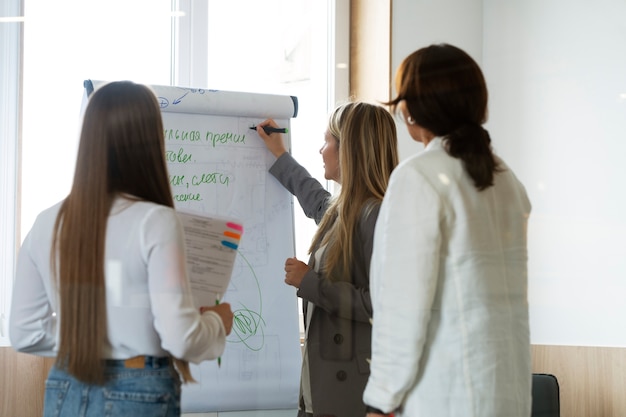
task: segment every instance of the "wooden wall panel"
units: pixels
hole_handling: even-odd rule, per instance
[[[350,4],[350,86],[349,90],[352,98],[373,103],[389,100],[391,88],[390,79],[391,45],[391,0],[368,1],[364,0],[353,0]]]
[[[43,409],[43,397],[45,381],[49,370],[55,360],[16,352],[11,347],[0,348],[0,416],[15,417],[41,417]]]
[[[626,348],[534,345],[532,349],[533,359],[533,372],[554,374],[558,378],[560,387],[561,417],[626,417]],[[0,348],[0,416],[23,417],[38,417],[42,414],[44,382],[53,359],[18,353],[10,348]]]
[[[555,346],[535,345],[532,350],[533,356],[533,372],[554,374],[558,378],[560,387],[561,417],[626,417],[626,349],[620,348],[569,346]]]

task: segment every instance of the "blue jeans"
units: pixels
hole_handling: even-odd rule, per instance
[[[152,417],[177,417],[181,416],[180,405],[181,390],[179,377],[167,358],[146,357],[145,367],[141,369],[126,368],[123,360],[107,360],[106,370],[107,382],[102,386],[85,384],[79,381],[63,370],[53,366],[50,371],[46,383],[44,402],[44,417],[103,417],[113,416]]]

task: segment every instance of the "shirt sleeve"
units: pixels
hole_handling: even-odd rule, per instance
[[[43,356],[56,356],[56,341],[57,319],[48,297],[44,283],[44,278],[41,274],[33,258],[33,246],[36,242],[32,238],[32,230],[26,237],[18,254],[16,269],[16,277],[14,282],[9,323],[9,334],[12,347],[17,351],[36,354]]]
[[[403,401],[409,389],[415,384],[426,341],[431,309],[437,284],[441,241],[439,226],[440,201],[437,194],[420,173],[408,165],[393,174],[382,205],[375,233],[371,272],[371,286],[373,305],[373,319],[371,373],[363,397],[365,404],[390,412],[398,408]]]
[[[195,363],[216,358],[223,353],[225,346],[225,329],[222,321],[218,314],[210,311],[200,315],[198,308],[194,304],[187,275],[184,234],[182,225],[174,210],[167,208],[157,208],[146,218],[142,228],[144,255],[147,263],[149,294],[151,302],[155,328],[161,339],[162,347],[175,357]]]

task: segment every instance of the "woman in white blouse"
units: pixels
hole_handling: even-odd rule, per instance
[[[148,87],[130,82],[114,82],[103,86],[92,95],[85,112],[72,189],[63,201],[40,213],[19,251],[10,322],[10,339],[15,350],[46,356],[57,356],[46,382],[44,416],[180,416],[180,374],[184,382],[193,381],[188,364],[217,358],[224,350],[226,337],[231,331],[233,315],[228,303],[197,309],[193,304],[187,274],[183,230],[175,211],[167,173],[161,113],[156,97]]]
[[[371,373],[364,394],[369,417],[385,415],[443,417],[529,417],[531,410],[531,378],[527,291],[527,222],[531,207],[524,188],[507,165],[492,152],[489,134],[482,126],[487,117],[487,92],[485,80],[479,66],[467,53],[451,45],[439,44],[419,49],[404,60],[396,75],[397,96],[388,103],[394,111],[402,114],[411,137],[425,145],[424,151],[402,162],[393,173],[377,221],[371,267],[371,291],[373,314]]]

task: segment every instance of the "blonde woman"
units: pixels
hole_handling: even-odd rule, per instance
[[[192,380],[187,361],[198,362],[217,358],[224,351],[226,335],[231,331],[233,315],[228,303],[199,309],[194,307],[187,278],[183,230],[175,211],[166,168],[162,119],[156,96],[148,87],[130,82],[114,82],[103,86],[92,95],[85,112],[72,188],[66,199],[39,214],[19,252],[10,321],[10,340],[17,351],[57,357],[46,382],[43,416],[180,416],[180,373],[184,382]]]
[[[335,181],[341,185],[338,195],[334,197],[287,153],[281,134],[273,133],[268,135],[261,129],[256,130],[277,160],[269,171],[297,198],[307,216],[313,219],[320,225],[310,248],[311,256],[307,264],[295,258],[288,258],[285,263],[285,283],[297,288],[297,295],[303,299],[306,334],[305,350],[301,377],[300,416],[331,416],[340,417],[363,416],[365,412],[362,396],[369,372],[372,309],[369,291],[369,267],[373,241],[373,233],[380,206],[392,171],[398,162],[396,129],[393,118],[387,110],[380,106],[359,102],[351,102],[337,107],[331,115],[321,151],[326,179]],[[273,121],[267,120],[261,126],[276,126]]]

